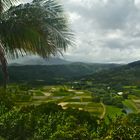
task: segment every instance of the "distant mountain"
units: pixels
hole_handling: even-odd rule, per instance
[[[98,85],[102,84],[107,86],[111,86],[130,85],[140,85],[140,61],[138,61],[123,65],[113,64],[103,64],[93,63],[71,62],[59,59],[51,59],[49,63],[44,60],[40,62],[40,58],[38,61],[34,61],[37,63],[33,63],[33,60],[31,61],[34,65],[30,65],[29,61],[25,63],[26,62],[22,63],[25,65],[13,64],[14,65],[8,67],[9,72],[10,82],[27,82],[38,81],[43,81],[46,83],[56,84],[58,82],[75,80],[75,79],[80,81],[81,80],[92,81],[95,85],[99,84]],[[40,64],[38,65],[35,64]]]
[[[10,82],[19,82],[24,81],[22,82],[37,81],[45,81],[46,83],[50,83],[54,84],[60,81],[67,81],[75,79],[80,79],[77,77],[81,77],[106,70],[116,67],[120,66],[119,65],[111,64],[100,64],[82,63],[69,63],[69,62],[65,64],[60,63],[60,61],[59,60],[59,65],[51,65],[20,65],[14,64],[14,66],[10,66],[8,67]],[[1,76],[0,79],[2,79]],[[2,75],[1,73],[0,76]],[[65,62],[64,60],[63,62]]]
[[[133,62],[128,64],[128,67],[140,67],[140,59],[139,61],[135,61]]]
[[[82,80],[84,78],[86,80],[90,80],[94,82],[92,83],[99,84],[104,84],[110,86],[128,85],[140,85],[140,61],[136,61],[125,65],[113,68],[99,72],[95,73],[94,74],[83,77],[82,76]]]
[[[72,62],[68,61],[64,60],[65,59],[55,58],[48,58],[44,59],[40,57],[24,57],[26,58],[23,57],[22,59],[18,60],[15,61],[10,63],[9,65],[11,66],[15,66],[28,65],[58,65],[69,64]]]

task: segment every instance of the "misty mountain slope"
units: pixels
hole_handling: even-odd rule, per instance
[[[84,77],[85,80],[91,80],[97,84],[102,83],[102,84],[113,85],[119,85],[117,84],[124,85],[139,85],[140,83],[140,61],[135,61],[137,62],[130,63],[126,65],[122,66],[107,70],[99,72],[100,73],[95,73],[91,75],[87,76]]]
[[[118,67],[118,65],[116,64],[93,64],[83,63],[77,62],[79,63],[74,63],[63,65],[48,65],[50,66],[44,65],[33,65],[15,66],[10,66],[8,67],[9,75],[9,81],[11,82],[15,82],[24,81],[24,82],[28,81],[32,81],[41,80],[45,81],[49,83],[51,82],[51,83],[55,82],[54,83],[60,80],[69,80],[95,73],[103,70],[107,70],[111,68]],[[1,73],[0,77],[2,75]],[[2,78],[2,77],[0,78],[1,80]]]
[[[14,66],[29,65],[61,65],[73,63],[72,62],[56,57],[48,58],[44,59],[46,58],[37,57],[33,57],[27,56],[29,57],[25,57],[15,60],[14,60],[8,65],[10,66]]]

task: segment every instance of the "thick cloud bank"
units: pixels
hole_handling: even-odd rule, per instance
[[[76,45],[68,49],[66,53],[64,53],[64,58],[73,61],[96,62],[113,63],[111,62],[120,63],[126,63],[137,60],[140,60],[140,0],[58,0],[63,4],[66,12],[71,24],[73,30],[75,34],[76,41]],[[22,0],[25,2],[29,2],[32,0]]]
[[[134,61],[140,59],[140,0],[61,0],[64,5],[65,10],[70,20],[72,28],[75,33],[76,39],[76,46],[70,47],[65,55],[64,55],[66,59],[77,61],[98,62],[115,62],[120,63]]]

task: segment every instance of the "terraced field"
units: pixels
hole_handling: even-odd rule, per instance
[[[126,109],[127,113],[137,113],[138,111],[138,109],[136,105],[132,99],[127,99],[129,100],[126,100],[122,103],[128,108]]]
[[[134,103],[136,107],[135,107],[137,112],[140,112],[140,100],[138,99],[134,100],[133,98],[132,102],[133,100],[133,105]]]
[[[124,86],[124,89],[128,89],[126,90],[131,93],[128,97],[128,99],[127,99],[122,103],[129,109],[127,109],[129,113],[136,113],[140,112],[140,91],[139,87],[135,86]]]
[[[128,113],[132,113],[132,112],[136,113],[139,112],[140,108],[140,101],[138,97],[130,95],[128,99],[124,100],[123,103],[125,108],[122,108],[124,109],[109,105],[104,105],[102,102],[98,103],[92,101],[92,97],[90,92],[89,91],[75,90],[65,86],[45,86],[39,89],[36,89],[29,91],[31,94],[31,96],[29,100],[27,100],[19,101],[18,104],[22,105],[31,104],[38,105],[42,103],[52,102],[56,103],[61,106],[62,106],[63,109],[65,109],[69,107],[87,111],[95,115],[96,115],[102,119],[105,118],[106,120],[107,116],[109,116],[113,118],[116,116],[121,115],[123,109]]]
[[[103,117],[104,108],[102,104],[100,103],[96,103],[92,102],[92,100],[91,93],[87,91],[83,91],[75,90],[65,87],[61,86],[54,86],[50,87],[44,87],[41,91],[37,92],[38,91],[31,91],[34,93],[30,102],[32,104],[38,104],[48,102],[54,102],[63,107],[63,109],[65,109],[69,107],[74,108],[78,108],[76,109],[88,111],[93,114],[95,115],[95,114],[100,117]]]

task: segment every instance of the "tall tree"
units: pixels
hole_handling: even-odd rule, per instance
[[[73,42],[73,35],[69,29],[66,17],[64,13],[62,5],[56,2],[58,1],[54,0],[35,0],[30,3],[22,4],[21,4],[17,6],[13,5],[18,1],[10,0],[0,0],[0,61],[2,65],[2,70],[4,74],[5,84],[6,86],[6,82],[8,78],[7,67],[7,57],[12,58],[16,58],[22,55],[29,54],[39,55],[42,57],[47,57],[61,53],[66,50],[67,46],[72,44]]]

